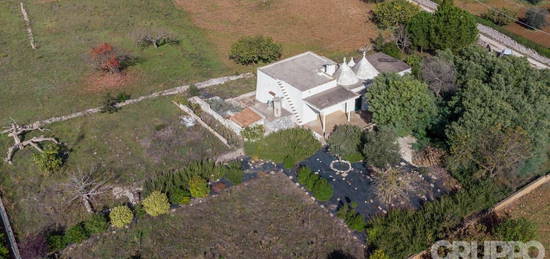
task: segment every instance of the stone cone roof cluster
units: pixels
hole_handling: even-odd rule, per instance
[[[379,73],[375,67],[368,61],[364,52],[362,57],[356,64],[353,58],[348,62],[346,62],[346,58],[344,58],[344,62],[340,65],[334,76],[336,78],[339,85],[346,86],[357,84],[361,80],[366,80],[375,78]]]

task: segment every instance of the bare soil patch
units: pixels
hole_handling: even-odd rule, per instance
[[[85,86],[84,90],[87,92],[97,93],[100,92],[107,92],[112,90],[116,90],[124,87],[136,81],[138,74],[135,72],[108,73],[100,72],[96,72],[89,75],[85,80]]]
[[[550,255],[550,183],[546,183],[525,196],[516,201],[506,209],[501,212],[502,213],[507,214],[514,218],[523,217],[537,224],[537,240],[543,244],[546,250],[546,255]]]
[[[146,216],[140,219],[128,229],[117,230],[115,234],[108,233],[97,238],[93,238],[76,248],[66,251],[63,257],[70,258],[125,258],[138,255],[144,258],[156,258],[160,256],[168,258],[325,258],[336,251],[358,258],[364,258],[363,248],[360,242],[352,238],[345,227],[338,223],[310,199],[287,178],[283,174],[268,175],[260,174],[257,178],[230,189],[224,190],[219,196],[210,198],[205,202],[197,205],[180,208],[176,212],[154,218]]]
[[[285,55],[292,55],[309,48],[314,49],[332,51],[352,51],[368,43],[369,38],[373,38],[378,34],[375,25],[370,22],[368,16],[374,5],[357,0],[344,0],[340,1],[326,0],[269,0],[265,1],[251,0],[223,0],[206,2],[201,0],[175,0],[176,5],[182,8],[190,14],[194,23],[207,31],[210,38],[218,47],[219,52],[226,60],[231,44],[241,37],[247,35],[264,35],[272,37],[275,41],[282,42],[284,46]]]

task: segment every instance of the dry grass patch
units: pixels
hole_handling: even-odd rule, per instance
[[[523,217],[533,222],[537,225],[537,240],[543,244],[546,250],[546,255],[550,255],[550,183],[546,183],[525,196],[516,201],[502,212],[508,214],[513,218],[518,218]]]
[[[231,44],[244,35],[266,35],[283,44],[285,57],[309,49],[319,51],[325,54],[344,51],[350,52],[364,45],[378,34],[375,25],[369,22],[368,12],[373,9],[374,5],[355,0],[334,1],[330,0],[267,0],[263,1],[255,0],[223,0],[206,2],[201,0],[175,0],[175,3],[189,13],[194,24],[206,30],[209,38],[217,45],[219,54],[229,63],[228,55]]]
[[[98,239],[94,239],[75,249],[65,251],[64,256],[70,258],[127,258],[133,256],[144,258],[154,258],[160,255],[167,258],[325,258],[331,253],[339,250],[358,258],[363,258],[363,249],[360,242],[352,238],[346,229],[315,204],[283,174],[269,175],[261,174],[258,178],[225,191],[218,197],[210,198],[207,202],[190,207],[179,208],[175,213],[157,217],[143,217],[134,225],[115,234],[107,234]]]

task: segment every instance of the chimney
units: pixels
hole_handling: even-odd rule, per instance
[[[323,72],[329,75],[329,76],[333,76],[336,71],[337,67],[337,65],[335,64],[325,64],[327,65],[323,65]]]
[[[280,97],[274,97],[273,102],[273,113],[274,117],[281,117],[282,111],[282,98]]]

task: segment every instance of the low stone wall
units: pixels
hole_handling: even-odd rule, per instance
[[[231,148],[231,147],[226,139],[213,129],[207,124],[197,115],[188,107],[182,104],[181,104],[174,102],[173,103],[177,106],[183,111],[195,119],[202,126],[219,139],[226,147]]]
[[[21,259],[21,258],[16,240],[7,214],[1,198],[0,199],[0,217],[1,217],[4,228],[4,232],[6,233],[7,237],[7,243],[8,243],[11,254],[15,259]]]
[[[193,97],[188,100],[191,102],[199,105],[202,110],[213,117],[214,118],[224,126],[228,128],[234,132],[239,136],[242,129],[241,127],[234,122],[228,119],[223,118],[222,116],[212,109],[211,109],[210,105],[200,98],[198,97]]]

